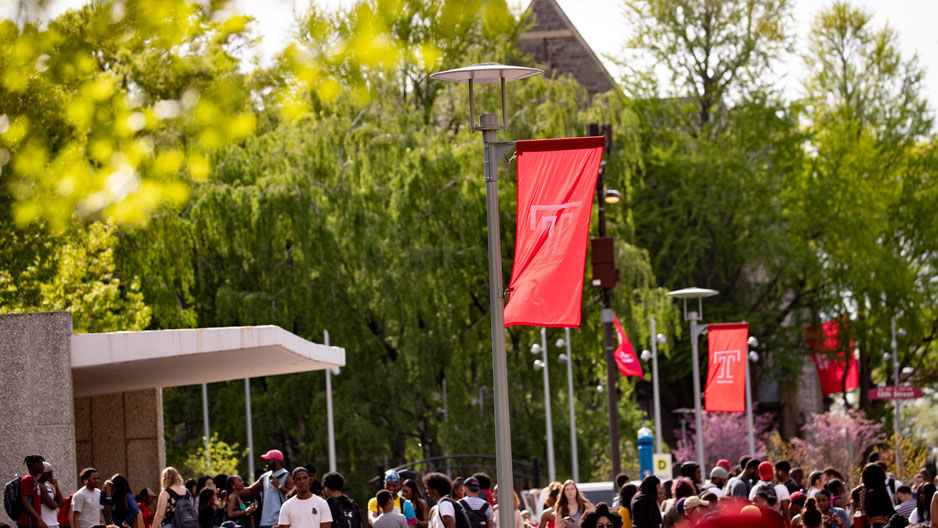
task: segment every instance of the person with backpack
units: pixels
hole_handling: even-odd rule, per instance
[[[431,501],[437,504],[430,510],[429,528],[469,528],[470,522],[464,510],[452,500],[450,496],[453,485],[449,477],[444,474],[436,472],[432,472],[424,475],[423,480],[427,495]]]
[[[401,488],[401,481],[400,474],[395,470],[387,470],[384,475],[384,489],[390,492],[393,498],[393,507],[395,512],[403,514],[407,521],[408,525],[415,524],[416,520],[415,512],[412,503],[401,496],[399,492]],[[373,526],[375,520],[380,516],[381,512],[377,502],[377,497],[372,497],[367,504],[369,524]]]
[[[363,520],[358,505],[350,498],[343,493],[344,485],[344,478],[339,472],[328,472],[323,476],[322,483],[324,496],[330,508],[332,515],[334,528],[362,528],[363,524]]]
[[[97,488],[99,481],[99,475],[96,469],[90,467],[82,470],[80,475],[83,486],[68,498],[63,505],[63,509],[70,508],[69,521],[68,525],[72,528],[91,528],[92,526],[105,523],[103,512],[102,496],[101,491]],[[59,524],[63,524],[60,519]]]
[[[265,460],[267,471],[251,486],[240,491],[239,495],[243,497],[260,494],[262,502],[261,509],[260,528],[269,528],[278,524],[280,510],[294,486],[293,477],[283,466],[284,456],[280,450],[273,449],[262,455],[260,459]],[[304,468],[305,475],[309,474]]]
[[[27,474],[17,478],[6,484],[4,492],[4,506],[9,516],[16,521],[18,528],[47,528],[42,518],[42,497],[39,480],[43,472],[44,462],[43,456],[35,455],[25,457],[24,462],[27,468]]]
[[[194,503],[194,497],[185,487],[183,479],[174,467],[166,467],[161,474],[161,484],[162,490],[159,495],[157,506],[154,516],[154,524],[163,528],[198,528],[198,518]]]
[[[768,461],[762,461],[758,467],[758,472],[760,480],[752,487],[749,497],[749,501],[754,501],[758,494],[764,494],[767,500],[768,506],[780,512],[785,519],[789,518],[789,508],[790,494],[787,487],[774,481],[774,468],[772,463]]]
[[[466,489],[466,496],[459,501],[470,521],[470,528],[493,528],[494,524],[494,509],[490,506],[488,502],[480,497],[480,482],[474,477],[470,477],[463,482]]]

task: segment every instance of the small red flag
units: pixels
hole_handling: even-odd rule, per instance
[[[823,323],[820,329],[813,327],[806,327],[805,331],[812,356],[820,379],[822,392],[825,396],[855,389],[859,386],[859,378],[857,361],[852,352],[854,342],[850,341],[846,350],[841,349],[839,337],[841,332],[845,330],[846,324],[846,318],[842,321],[834,320]],[[830,360],[831,352],[835,352],[836,360]],[[844,361],[845,355],[849,355],[849,362]],[[846,374],[846,384],[844,387],[844,378]]]
[[[581,305],[587,242],[593,198],[605,137],[599,137],[521,141],[516,142],[517,164],[517,232],[512,275],[509,287],[509,300],[504,309],[504,326],[523,325],[554,327],[579,327],[581,319]]]
[[[726,324],[708,324],[707,335],[709,355],[707,380],[705,392],[705,409],[710,412],[745,412],[745,384],[746,364],[748,353],[748,323],[728,323]]]
[[[622,376],[634,376],[643,377],[642,369],[634,350],[617,316],[613,315],[618,341],[618,346],[614,352],[614,357],[617,365]]]

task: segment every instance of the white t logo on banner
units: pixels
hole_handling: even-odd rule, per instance
[[[566,239],[564,232],[572,225],[575,218],[577,208],[581,207],[581,202],[570,202],[557,205],[531,205],[530,210],[529,229],[549,232],[544,244],[544,250],[538,253],[533,264],[537,267],[551,265],[563,257],[563,250],[559,246],[560,241]]]
[[[727,350],[725,351],[718,351],[714,352],[714,360],[720,365],[714,382],[721,384],[733,383],[732,368],[733,363],[740,361],[740,350]]]

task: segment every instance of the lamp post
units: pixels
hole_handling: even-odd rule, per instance
[[[251,393],[250,378],[244,378],[245,392],[245,406],[246,428],[248,451],[248,476],[252,481],[255,477],[254,472],[255,468],[254,463],[254,458],[253,437],[252,426]]]
[[[329,472],[337,472],[336,465],[335,436],[331,377],[340,373],[339,367],[325,368],[326,386],[327,422],[328,456]],[[330,342],[328,330],[324,330],[324,345],[329,346]]]
[[[751,372],[749,362],[754,362],[758,361],[759,357],[758,353],[754,350],[750,350],[747,355],[747,359],[745,367],[746,410],[747,416],[748,436],[749,456],[755,457],[755,448],[752,395],[751,382],[750,376]],[[756,337],[750,336],[747,343],[750,349],[758,346],[758,341]]]
[[[431,79],[468,84],[469,93],[470,123],[472,131],[482,131],[486,201],[490,301],[496,444],[496,469],[503,496],[513,497],[512,467],[506,354],[505,343],[504,314],[497,179],[499,160],[514,147],[514,142],[498,142],[496,132],[507,128],[505,82],[543,74],[541,69],[487,63],[431,74]],[[475,116],[473,86],[477,84],[499,84],[501,93],[502,124],[498,124],[497,114],[485,113],[479,116],[479,126],[475,125]],[[512,508],[503,508],[499,510],[498,525],[505,527],[512,526],[514,522]]]
[[[695,425],[695,433],[697,457],[697,462],[702,474],[706,475],[704,452],[700,384],[700,373],[698,353],[698,336],[706,331],[707,325],[697,324],[702,317],[702,298],[710,297],[720,293],[715,290],[692,287],[680,290],[669,292],[668,296],[683,300],[683,311],[685,320],[690,321],[690,335],[692,350],[692,366]],[[687,312],[687,299],[698,299],[698,311]]]
[[[207,383],[201,383],[201,390],[202,405],[203,417],[204,439],[204,444],[206,467],[207,472],[211,471],[210,431],[207,387]]]
[[[652,364],[654,414],[655,426],[656,453],[662,453],[662,437],[661,426],[659,382],[658,375],[657,345],[667,343],[666,337],[662,334],[656,334],[656,321],[654,317],[650,317],[651,337],[651,351],[643,350],[640,358],[644,361],[651,360]]]
[[[902,469],[901,438],[901,407],[900,400],[894,398],[894,422],[896,469],[896,474],[901,474]],[[899,328],[897,331],[896,322],[896,317],[891,317],[891,339],[892,359],[894,371],[893,375],[894,381],[894,385],[898,386],[900,382],[899,374],[900,372],[898,354],[898,344],[897,337],[906,336],[906,330]]]
[[[605,205],[618,203],[621,198],[620,193],[613,189],[606,190],[604,186],[606,163],[604,158],[600,166],[596,189],[598,208],[598,237],[591,240],[593,276],[592,285],[600,290],[606,369],[607,398],[609,422],[611,472],[611,481],[620,471],[621,465],[619,447],[618,393],[617,388],[618,374],[614,356],[616,345],[616,335],[613,323],[614,317],[611,290],[619,282],[619,270],[615,268],[614,242],[612,237],[607,237],[606,224]],[[605,137],[605,151],[612,150],[612,127],[608,124],[589,123],[587,127],[587,134],[591,136],[600,135],[600,129]]]
[[[565,327],[565,338],[557,340],[556,345],[559,348],[566,347],[566,353],[560,354],[559,360],[566,363],[567,369],[569,411],[572,469],[572,478],[575,482],[579,482],[578,455],[574,398],[572,366],[572,358],[570,336],[570,329]]]
[[[541,328],[541,344],[535,343],[531,348],[531,354],[542,354],[542,359],[535,360],[534,365],[534,370],[543,370],[543,379],[545,406],[546,435],[547,445],[548,480],[552,482],[556,479],[552,424],[552,416],[548,367],[546,328]]]

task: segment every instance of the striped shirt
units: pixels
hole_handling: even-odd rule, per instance
[[[910,498],[895,507],[896,514],[900,515],[908,519],[912,512],[916,507],[916,502],[915,498]]]

